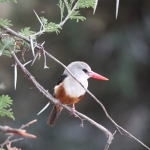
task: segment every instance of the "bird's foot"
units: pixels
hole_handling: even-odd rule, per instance
[[[72,110],[71,114],[74,115],[75,113],[75,106],[76,105],[72,104]]]
[[[71,115],[74,115],[76,118],[77,116],[75,113],[75,105],[73,103],[72,108]]]
[[[75,113],[75,109],[73,108],[72,107],[70,114],[71,115],[77,115]]]
[[[75,109],[76,108],[72,107],[71,115],[75,115]]]
[[[55,104],[58,106],[60,106],[60,102],[61,103],[58,99],[58,102]]]

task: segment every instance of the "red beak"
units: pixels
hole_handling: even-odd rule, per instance
[[[92,71],[90,73],[89,71],[89,76],[96,79],[101,80],[109,80],[109,79],[96,73]]]

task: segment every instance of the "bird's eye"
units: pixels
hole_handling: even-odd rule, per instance
[[[81,69],[86,73],[89,72],[85,69]]]

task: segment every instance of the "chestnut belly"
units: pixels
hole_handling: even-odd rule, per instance
[[[72,97],[66,94],[65,89],[64,91],[63,85],[59,85],[61,86],[57,87],[57,89],[55,89],[55,95],[56,99],[58,99],[61,103],[69,105],[72,104],[77,103],[84,95],[84,94],[78,97]]]

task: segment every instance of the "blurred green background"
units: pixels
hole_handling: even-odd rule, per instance
[[[54,33],[42,35],[38,40],[39,43],[46,42],[44,46],[46,50],[62,62],[67,65],[71,62],[79,60],[87,62],[94,71],[109,78],[109,82],[99,81],[92,79],[89,80],[89,90],[103,103],[111,117],[121,126],[130,132],[150,147],[150,141],[149,137],[150,133],[150,58],[150,0],[120,0],[119,15],[117,21],[115,18],[115,10],[116,0],[99,0],[98,7],[94,16],[92,9],[84,9],[80,11],[87,19],[83,22],[67,21],[62,30],[58,35]],[[17,91],[13,87],[13,61],[7,57],[1,55],[0,60],[0,95],[7,94],[14,100],[13,109],[16,120],[15,122],[8,118],[0,117],[0,124],[14,127],[18,127],[34,119],[39,121],[35,124],[30,126],[27,130],[28,132],[36,135],[38,139],[32,139],[26,138],[22,141],[11,144],[26,150],[86,150],[98,150],[103,149],[107,139],[103,133],[86,121],[84,123],[84,128],[80,127],[80,120],[69,115],[66,110],[63,111],[57,123],[54,127],[49,127],[46,122],[52,107],[52,105],[38,117],[37,114],[47,103],[47,99],[40,93],[36,89],[24,76],[20,70],[18,70],[18,76]],[[0,18],[12,20],[13,25],[12,30],[19,31],[25,27],[31,27],[32,30],[39,31],[40,25],[33,11],[33,8],[39,16],[44,16],[50,21],[59,23],[60,19],[60,12],[58,6],[58,0],[18,0],[17,4],[11,2],[7,3],[0,3]],[[48,57],[47,62],[49,69],[44,69],[43,57],[38,61],[36,61],[32,68],[29,64],[27,68],[41,85],[51,93],[53,93],[53,88],[64,69]],[[76,109],[104,126],[112,132],[116,130],[113,124],[106,117],[101,107],[87,94],[86,94],[82,100],[76,105]],[[109,149],[112,150],[144,150],[145,148],[128,136],[123,136],[117,132]],[[30,50],[25,57],[26,61],[33,59],[33,58]],[[0,143],[2,143],[6,137],[2,132],[0,135]]]

